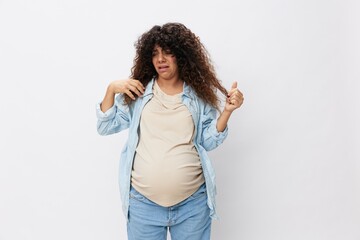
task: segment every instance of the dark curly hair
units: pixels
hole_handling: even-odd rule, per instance
[[[145,86],[155,77],[157,77],[157,73],[152,61],[153,50],[156,44],[163,49],[169,50],[176,58],[179,71],[179,78],[185,82],[194,89],[199,98],[217,108],[218,108],[220,101],[217,94],[217,89],[226,96],[228,91],[222,86],[220,81],[216,76],[215,71],[207,51],[197,36],[181,23],[168,23],[161,26],[156,25],[139,37],[135,45],[136,51],[136,55],[134,59],[134,65],[131,70],[131,78],[139,80]],[[132,100],[126,94],[125,101],[128,105]]]

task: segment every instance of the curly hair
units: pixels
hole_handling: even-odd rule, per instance
[[[210,104],[218,109],[219,103],[221,102],[217,94],[217,89],[226,96],[228,91],[221,85],[221,81],[216,76],[215,71],[207,51],[197,36],[181,23],[167,23],[162,26],[155,25],[147,32],[141,35],[135,44],[136,51],[136,55],[134,59],[134,64],[131,70],[131,78],[139,80],[145,86],[155,77],[157,77],[157,73],[152,61],[153,50],[156,44],[163,49],[168,49],[176,58],[179,71],[179,78],[185,82],[194,89],[198,97],[205,102]],[[129,96],[125,96],[125,103],[130,104],[132,100]]]

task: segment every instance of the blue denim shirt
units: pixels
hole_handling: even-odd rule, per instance
[[[139,139],[139,124],[142,111],[146,103],[152,98],[153,94],[152,90],[154,79],[146,86],[145,93],[129,105],[123,105],[123,94],[117,95],[114,105],[104,113],[100,108],[100,103],[96,104],[97,122],[97,130],[100,135],[107,135],[116,133],[129,128],[128,139],[122,150],[119,167],[119,185],[121,198],[123,206],[123,211],[126,217],[128,216],[129,202],[129,193],[131,181],[131,174],[135,152]],[[197,97],[195,92],[191,87],[184,83],[182,98],[182,102],[186,105],[192,115],[195,127],[194,144],[199,154],[207,189],[208,200],[207,203],[210,209],[210,218],[217,218],[215,207],[216,207],[215,200],[216,190],[214,169],[208,156],[207,152],[215,148],[223,142],[227,135],[228,131],[227,126],[224,131],[219,133],[216,128],[217,118],[216,109],[203,101]],[[176,122],[173,126],[176,127]]]

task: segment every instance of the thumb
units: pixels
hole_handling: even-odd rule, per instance
[[[237,81],[236,81],[232,83],[231,89],[233,89],[237,88]]]

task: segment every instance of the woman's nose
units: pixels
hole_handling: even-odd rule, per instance
[[[162,53],[159,53],[158,56],[158,60],[157,58],[158,62],[160,62],[160,63],[164,61],[164,57]]]

